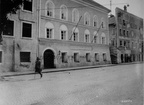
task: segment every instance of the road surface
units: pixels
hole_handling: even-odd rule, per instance
[[[132,64],[130,65],[123,65],[107,67],[99,68],[88,69],[73,71],[69,71],[53,73],[47,73],[43,74],[43,78],[41,80],[39,75],[37,74],[34,80],[34,75],[29,75],[19,76],[9,77],[5,78],[5,81],[0,81],[0,105],[143,105],[143,64]]]

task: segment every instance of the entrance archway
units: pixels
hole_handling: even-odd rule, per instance
[[[49,49],[45,51],[44,54],[44,67],[45,69],[50,68],[55,68],[54,63],[54,52],[51,50]]]

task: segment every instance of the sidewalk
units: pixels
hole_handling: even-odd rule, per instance
[[[140,62],[130,62],[132,63],[127,63],[113,64],[105,64],[101,65],[89,66],[78,67],[64,68],[59,68],[49,69],[45,69],[41,72],[44,73],[51,73],[58,72],[69,71],[80,70],[94,68],[107,67],[111,66],[126,65],[133,64],[142,63]],[[15,76],[27,75],[31,75],[35,73],[34,71],[27,71],[23,72],[19,71],[21,72],[10,72],[2,73],[1,78]]]

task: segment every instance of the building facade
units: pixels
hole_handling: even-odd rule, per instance
[[[143,61],[143,49],[142,45],[143,41],[143,19],[132,14],[127,12],[126,7],[124,7],[124,10],[120,9],[121,8],[116,8],[116,13],[115,17],[110,17],[110,23],[109,25],[110,27],[111,45],[114,52],[114,48],[117,53],[117,63],[132,62],[139,61]],[[112,34],[113,32],[114,29],[117,32],[114,34]],[[111,21],[114,20],[116,21]]]
[[[11,28],[11,34],[5,32],[3,36],[4,41],[2,46],[1,44],[1,68],[8,70],[22,71],[29,70],[34,70],[34,68],[36,57],[40,57],[42,60],[42,64],[45,69],[52,68],[72,67],[93,65],[110,63],[109,42],[108,19],[108,13],[111,11],[97,3],[92,0],[50,0],[30,0],[25,2],[24,6],[23,4],[21,11],[20,9],[16,15],[10,16],[12,23],[8,23],[13,27],[13,32]]]

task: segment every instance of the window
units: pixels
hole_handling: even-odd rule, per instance
[[[122,34],[121,29],[119,29],[119,32],[121,36]]]
[[[49,1],[46,6],[46,15],[50,17],[54,17],[54,10],[55,6],[54,6],[53,2]]]
[[[61,13],[61,19],[66,20],[67,20],[68,12],[67,7],[63,5],[62,5],[60,9]]]
[[[93,17],[93,25],[94,27],[98,27],[98,19],[96,15]]]
[[[61,25],[60,28],[60,39],[63,40],[67,40],[67,27],[65,25]]]
[[[53,37],[54,39],[54,25],[52,23],[48,22],[47,22],[45,26],[45,30],[46,28],[45,34],[46,38],[52,39]]]
[[[123,25],[126,26],[125,20],[123,20]]]
[[[2,51],[0,51],[0,63],[2,63]]]
[[[79,53],[74,53],[74,62],[79,62]]]
[[[105,37],[102,37],[102,44],[105,44]]]
[[[61,54],[62,58],[62,63],[67,63],[67,53],[66,52],[62,52]]]
[[[129,37],[129,32],[127,30],[127,37]]]
[[[79,11],[77,9],[73,9],[72,14],[72,22],[78,23],[79,19]]]
[[[89,34],[85,34],[85,42],[89,43],[90,37],[89,39]]]
[[[97,43],[97,36],[94,36],[93,42],[96,43]]]
[[[84,16],[84,24],[86,25],[90,25],[90,17],[89,13],[86,12]]]
[[[72,36],[72,40],[75,41],[79,42],[77,41],[79,41],[78,37],[79,39],[79,32],[78,28],[76,28],[74,27],[72,31],[73,32]]]
[[[105,28],[106,27],[105,22],[103,17],[101,20],[101,28]]]
[[[123,36],[125,36],[125,30],[123,30]]]
[[[30,52],[20,52],[20,62],[30,62]]]
[[[86,53],[86,61],[89,62],[91,61],[90,57],[90,53]]]
[[[78,41],[78,33],[74,32],[73,35],[73,41]]]
[[[124,45],[122,44],[122,40],[120,40],[120,46]]]
[[[23,10],[32,11],[32,0],[24,0],[23,9]]]
[[[66,40],[66,31],[61,31],[61,40]]]
[[[12,36],[13,36],[14,28],[14,21],[10,21],[12,20],[8,21],[7,20],[6,26],[4,28],[3,35]]]
[[[99,61],[99,54],[97,53],[95,53],[95,61]]]
[[[103,61],[107,61],[106,57],[106,53],[103,53]]]
[[[22,32],[22,37],[24,37],[31,38],[32,36],[32,24],[27,23],[23,23]]]
[[[53,34],[53,29],[47,29],[47,38],[51,39]]]

